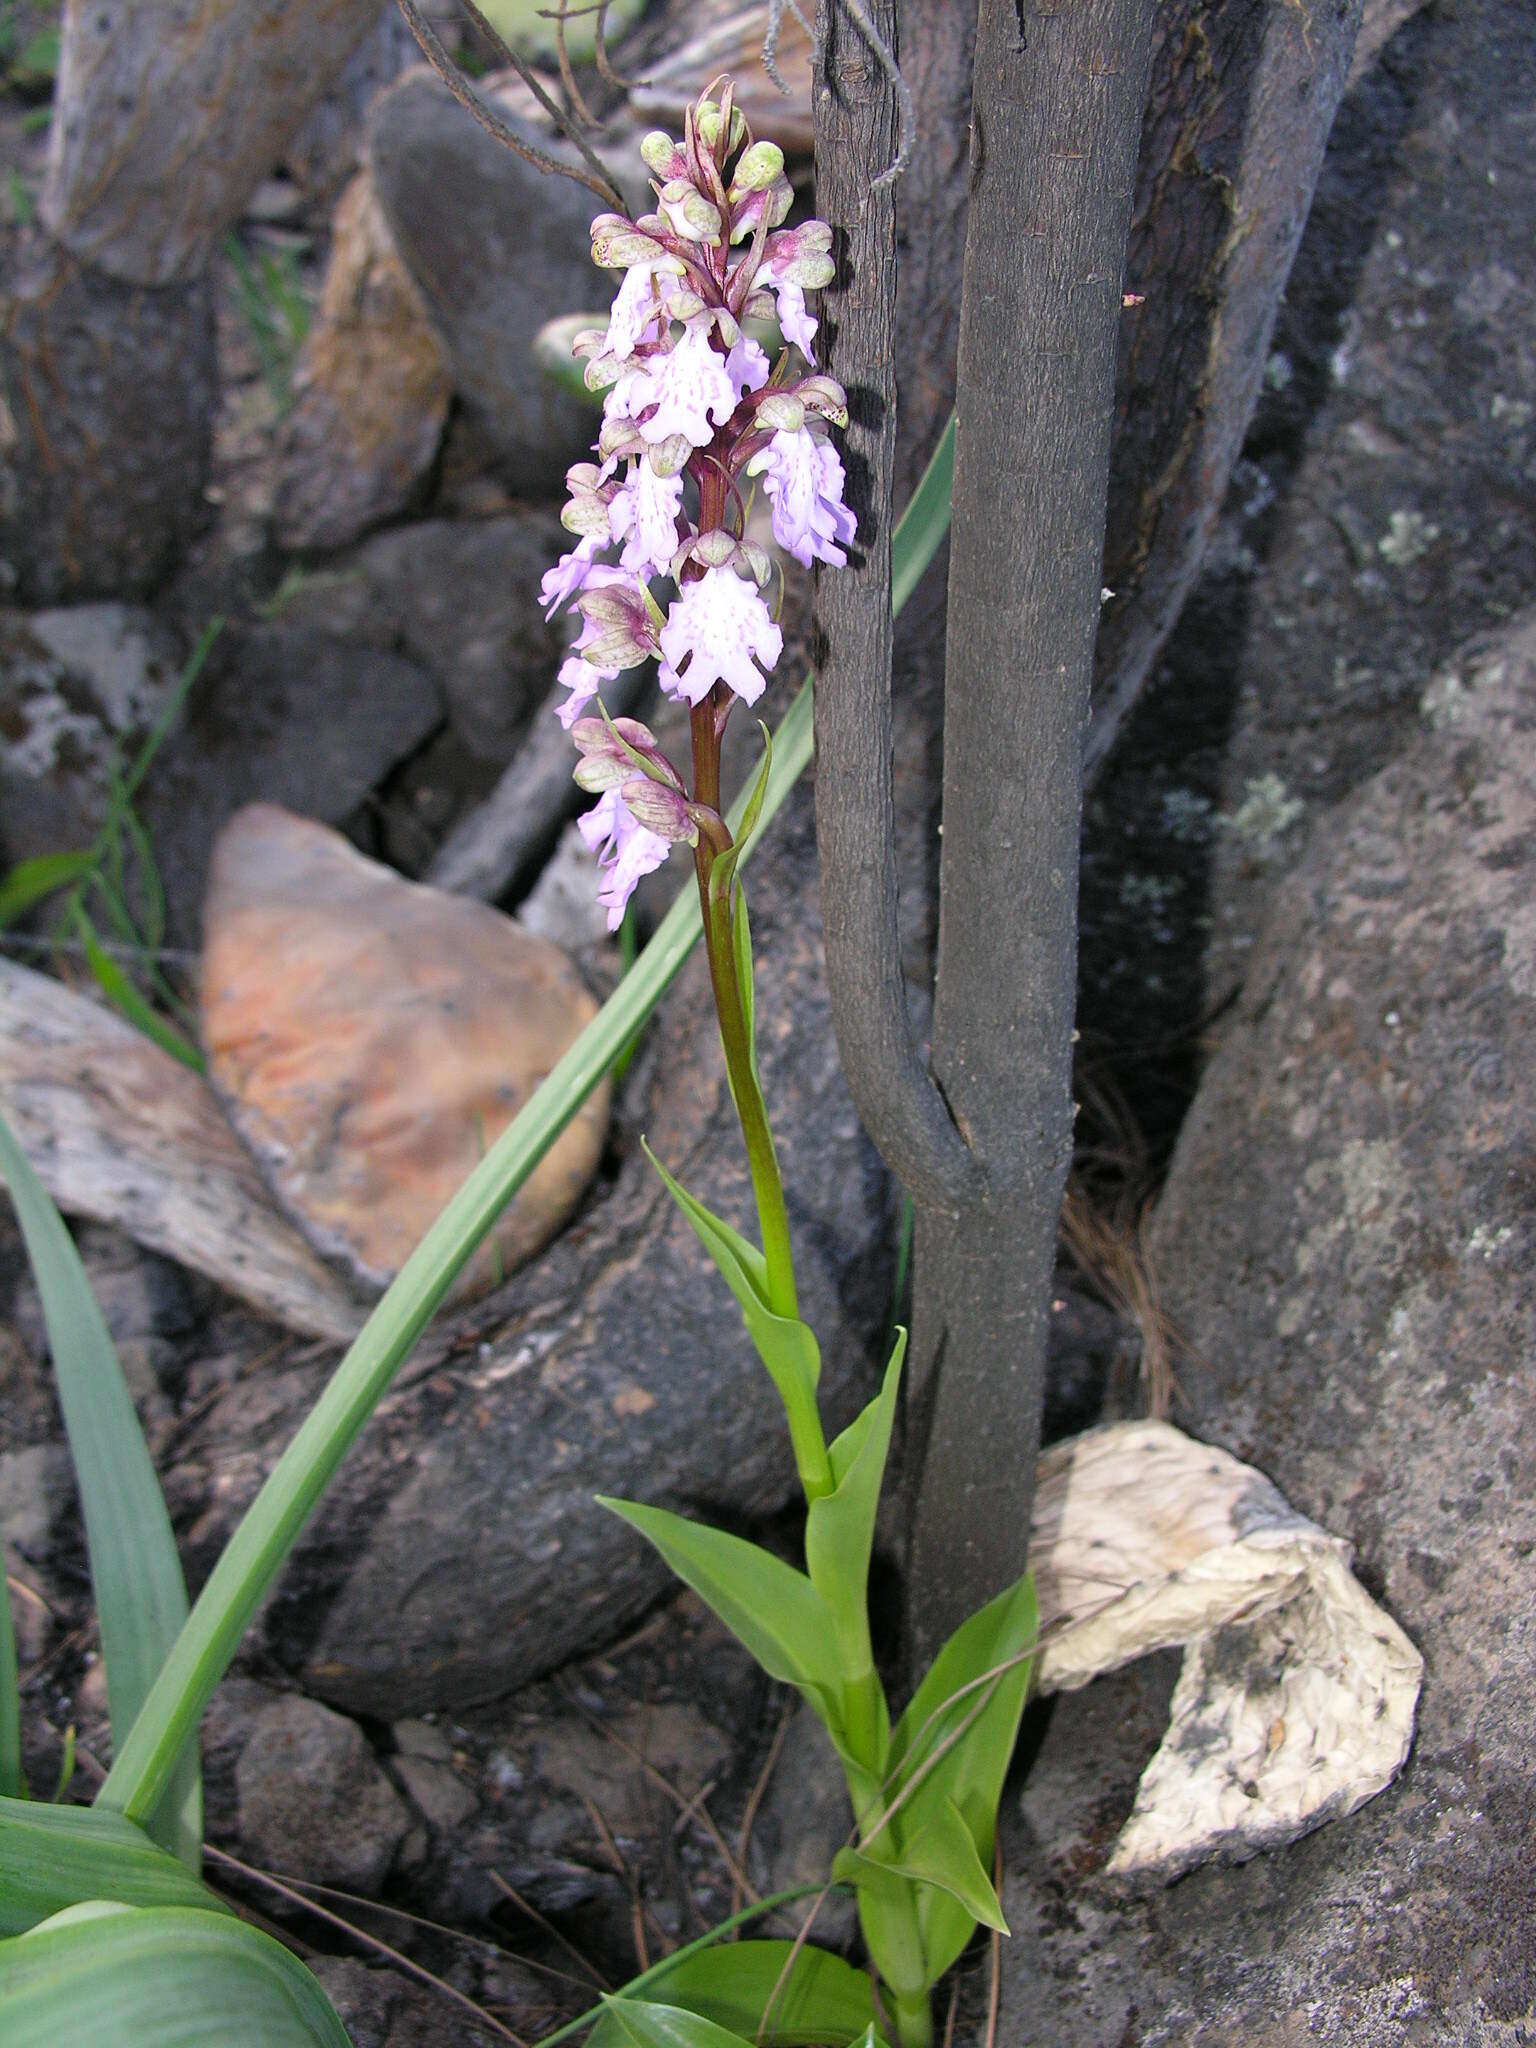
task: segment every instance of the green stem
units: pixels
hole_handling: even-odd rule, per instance
[[[931,1999],[929,1992],[924,1991],[907,1998],[892,1994],[893,2015],[900,2048],[929,2048],[933,2038]]]

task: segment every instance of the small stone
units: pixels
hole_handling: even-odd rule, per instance
[[[397,1755],[415,1757],[438,1763],[449,1763],[453,1757],[452,1744],[442,1730],[431,1723],[420,1719],[407,1719],[396,1723],[391,1731]]]
[[[265,1867],[372,1895],[379,1887],[409,1826],[411,1815],[379,1766],[356,1723],[301,1695],[289,1695],[257,1711],[235,1770],[241,1840],[250,1859]]]
[[[762,1801],[751,1837],[762,1892],[825,1882],[837,1852],[849,1841],[852,1815],[846,1783],[830,1741],[811,1707],[804,1702],[796,1709]],[[818,1903],[814,1896],[788,1909],[798,1925],[815,1906],[814,1936],[817,1942],[837,1948],[852,1934],[857,1917],[853,1897],[831,1894]]]
[[[477,1810],[478,1802],[473,1792],[448,1765],[411,1755],[400,1755],[395,1760],[395,1770],[400,1783],[431,1826],[441,1833],[450,1834],[461,1827]]]
[[[55,1512],[71,1498],[72,1468],[67,1450],[60,1444],[41,1444],[0,1452],[0,1546],[11,1547],[24,1558],[40,1561],[46,1556]]]
[[[230,822],[215,849],[205,910],[202,1017],[211,1081],[280,1200],[315,1247],[365,1290],[386,1286],[439,1212],[593,1014],[596,1006],[562,953],[487,907],[411,884],[360,855],[339,836],[269,805],[250,805]],[[603,1146],[608,1114],[607,1087],[597,1090],[520,1191],[458,1288],[460,1299],[494,1284],[553,1237],[583,1193]]]
[[[367,173],[361,171],[348,186],[336,211],[331,255],[317,320],[302,353],[295,381],[295,403],[284,426],[275,514],[276,537],[286,549],[333,548],[348,544],[374,525],[407,509],[429,473],[448,414],[452,386],[442,350],[428,322],[423,301],[400,259]]]

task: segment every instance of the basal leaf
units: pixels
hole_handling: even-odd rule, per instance
[[[605,2022],[611,2023],[612,2032],[607,2037],[615,2048],[754,2048],[750,2039],[688,2009],[617,1997],[605,1999]]]
[[[868,1974],[825,1950],[784,1940],[747,1940],[698,1951],[652,1977],[645,1988],[670,2006],[684,2008],[767,2048],[844,2048],[873,2023],[875,2015]],[[603,2019],[589,2038],[587,2048],[621,2048],[623,2037]]]

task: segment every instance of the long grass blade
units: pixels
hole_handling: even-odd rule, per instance
[[[205,1071],[205,1062],[201,1052],[151,1006],[117,960],[107,952],[84,909],[76,908],[74,923],[83,947],[87,965],[109,1002],[133,1025],[181,1063],[199,1074]]]
[[[668,990],[701,933],[697,893],[690,885],[682,890],[628,975],[443,1210],[385,1293],[230,1539],[97,1798],[140,1821],[154,1810],[243,1634],[336,1470],[457,1275],[512,1198]],[[946,533],[954,443],[950,427],[893,538],[893,593],[904,604]],[[812,683],[808,678],[774,735],[771,768],[757,829],[740,857],[745,860],[809,762],[813,746]]]
[[[72,1239],[8,1126],[0,1118],[0,1173],[8,1185],[42,1304],[64,1421],[81,1496],[102,1640],[114,1745],[124,1742],[188,1613],[185,1585],[163,1499],[116,1354]],[[201,1839],[201,1791],[195,1746],[187,1747],[187,1762],[167,1777],[137,1818],[195,1870]]]

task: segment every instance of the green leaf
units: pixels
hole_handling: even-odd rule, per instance
[[[105,950],[85,911],[77,906],[75,920],[89,968],[108,1000],[127,1020],[183,1065],[200,1074],[206,1070],[202,1053],[151,1007],[118,962]]]
[[[509,1203],[661,1001],[690,955],[701,931],[698,892],[684,885],[639,960],[438,1217],[376,1307],[216,1564],[98,1798],[138,1819],[152,1811],[240,1641],[326,1487],[452,1284]],[[946,533],[953,460],[952,422],[893,537],[893,612],[907,601]],[[813,688],[808,679],[778,726],[761,824],[776,816],[813,754]],[[736,830],[746,807],[737,802],[729,819]]]
[[[868,1575],[877,1513],[892,1431],[907,1336],[901,1331],[878,1395],[829,1448],[835,1490],[809,1504],[805,1541],[808,1574],[832,1613],[847,1673],[861,1672],[871,1663],[868,1618]]]
[[[5,1577],[3,1553],[0,1553],[0,1798],[20,1799],[25,1797],[20,1748],[20,1694],[18,1665],[8,1584]]]
[[[89,874],[97,858],[95,850],[86,849],[41,855],[17,864],[0,883],[0,929],[7,927],[28,910],[59,890],[76,884]]]
[[[1038,1612],[1032,1576],[1027,1575],[963,1623],[945,1644],[893,1732],[890,1748],[892,1803],[899,1801],[896,1826],[903,1832],[924,1826],[942,1808],[952,1804],[963,1816],[982,1867],[991,1862],[997,1811],[1033,1667],[1033,1649],[1038,1633]],[[931,1893],[919,1903],[925,1950],[934,1981],[956,1959],[972,1932],[968,1919]],[[1000,1672],[997,1677],[978,1684],[988,1672]]]
[[[612,1997],[604,2000],[605,2020],[613,2030],[606,2037],[614,2048],[754,2048],[750,2039],[690,2010],[646,2001]]]
[[[980,1861],[969,1827],[954,1802],[946,1800],[932,1811],[891,1857],[877,1856],[852,1848],[841,1849],[834,1859],[833,1873],[838,1879],[888,1898],[899,1898],[903,1887],[934,1887],[958,1901],[972,1920],[1008,1933],[991,1881]],[[929,1961],[931,1983],[940,1973]]]
[[[69,1233],[8,1127],[0,1118],[0,1172],[8,1184],[41,1300],[64,1420],[81,1496],[102,1641],[114,1745],[123,1743],[188,1612],[185,1585],[166,1509],[111,1340]],[[201,1843],[201,1779],[195,1749],[190,1750],[161,1810],[149,1822],[157,1836],[196,1869]]]
[[[0,2037],[8,2048],[171,2048],[350,2048],[347,2035],[319,1984],[287,1949],[231,1916],[181,1908],[112,1909],[92,1914],[77,1909],[0,1945]]]
[[[875,2015],[868,1974],[825,1950],[784,1940],[748,1940],[701,1951],[662,1967],[647,1981],[646,1992],[674,2007],[682,2007],[767,2048],[843,2048],[873,2024]],[[623,2038],[604,2017],[587,2041],[587,2048],[621,2048]]]
[[[20,1934],[66,1908],[90,1900],[110,1900],[138,1907],[182,1906],[226,1913],[224,1903],[187,1870],[184,1864],[124,1817],[107,1809],[0,1799],[0,1937]]]
[[[756,1350],[786,1404],[813,1401],[820,1374],[820,1352],[814,1332],[801,1320],[777,1316],[767,1304],[767,1264],[759,1251],[688,1192],[646,1147],[646,1152],[675,1202],[687,1217],[736,1298]]]
[[[755,1021],[755,983],[750,928],[745,892],[738,880],[734,888],[732,900],[732,938],[738,982],[740,988],[746,1029],[749,1065],[755,1078],[758,1074],[757,1047]]]
[[[704,1524],[694,1523],[660,1508],[598,1496],[599,1504],[620,1516],[656,1547],[673,1571],[699,1594],[773,1678],[799,1687],[818,1703],[839,1690],[839,1670],[831,1617],[822,1598],[806,1576],[757,1545]]]

